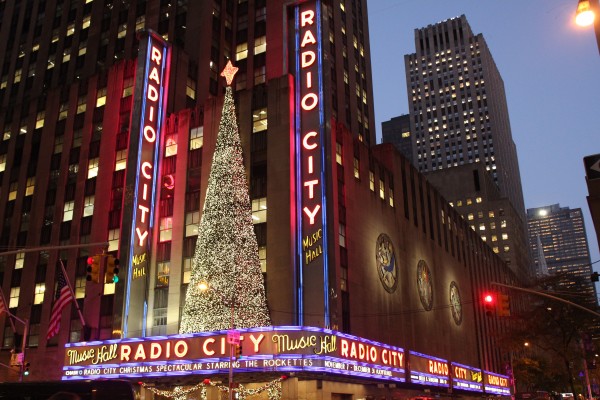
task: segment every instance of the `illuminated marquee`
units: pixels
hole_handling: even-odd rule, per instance
[[[503,395],[511,395],[510,386],[510,382],[508,376],[492,373],[493,372],[484,371],[484,389],[486,393],[498,394]]]
[[[271,327],[240,330],[242,357],[232,364],[236,372],[265,372],[274,371],[291,372],[295,371],[320,372],[401,382],[405,381],[404,367],[405,359],[403,349],[328,330],[303,327]],[[210,374],[227,372],[229,367],[229,348],[226,331],[193,334],[77,343],[66,344],[63,372],[63,379],[117,378],[168,376],[182,374]]]
[[[452,362],[450,366],[452,385],[453,389],[458,389],[481,392],[483,391],[483,377],[482,370],[468,366],[453,362]]]
[[[323,314],[325,325],[329,326],[329,312],[327,256],[326,204],[325,197],[325,154],[321,35],[321,4],[319,0],[304,2],[295,6],[295,35],[296,61],[295,84],[295,136],[294,140],[296,159],[296,175],[295,179],[297,232],[297,249],[299,324],[303,324],[304,302],[303,287],[323,287],[321,297],[317,300],[314,294],[311,294],[312,308],[308,313]],[[317,302],[321,302],[320,309],[316,310]]]
[[[448,361],[416,352],[410,350],[409,354],[410,360],[410,379],[412,383],[437,386],[445,387],[449,387],[449,376],[450,370]]]

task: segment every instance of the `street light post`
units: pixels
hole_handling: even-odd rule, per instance
[[[219,292],[211,288],[206,281],[202,281],[198,284],[198,288],[203,292],[209,290],[209,289],[218,295],[223,305],[230,307],[231,315],[230,328],[227,335],[227,340],[229,344],[229,351],[228,396],[228,400],[233,400],[233,363],[235,342],[239,340],[239,335],[236,335],[234,318],[235,306],[236,304],[233,297],[233,293],[231,299],[227,299]]]

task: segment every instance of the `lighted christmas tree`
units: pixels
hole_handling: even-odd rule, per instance
[[[199,233],[180,326],[180,333],[189,333],[229,329],[233,326],[240,328],[271,325],[268,311],[256,237],[253,229],[252,214],[243,160],[242,150],[236,118],[231,83],[237,69],[229,62],[221,75],[226,77],[227,85],[221,119],[207,189],[203,213],[199,227]],[[203,290],[201,283],[208,283],[208,290]]]

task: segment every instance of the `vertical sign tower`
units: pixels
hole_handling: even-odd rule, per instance
[[[125,187],[120,244],[120,258],[123,264],[125,279],[124,286],[117,289],[115,295],[115,308],[117,312],[113,328],[115,336],[130,337],[146,336],[147,298],[152,235],[156,194],[156,183],[158,175],[162,132],[167,97],[170,62],[170,53],[168,45],[159,35],[152,31],[140,32],[140,47],[136,71],[135,87],[131,120]],[[118,311],[122,309],[122,314],[119,319]]]
[[[295,116],[295,129],[293,141],[295,158],[296,228],[296,273],[297,325],[308,324],[326,326],[330,325],[328,269],[326,220],[327,216],[325,180],[326,176],[326,163],[325,120],[323,98],[321,0],[300,2],[294,6],[295,46],[295,90],[294,94]],[[311,315],[310,320],[304,320],[307,315]]]

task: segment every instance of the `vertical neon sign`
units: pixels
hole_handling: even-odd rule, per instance
[[[317,0],[302,3],[295,6],[295,47],[296,51],[295,90],[295,115],[296,183],[297,237],[296,241],[297,273],[297,301],[298,325],[305,325],[304,314],[323,315],[323,320],[311,322],[330,326],[329,313],[327,244],[325,182],[326,173],[325,164],[324,118],[322,64],[321,1]]]
[[[133,195],[130,205],[126,203],[123,214],[123,227],[121,245],[121,259],[127,262],[123,313],[124,321],[122,329],[125,337],[131,332],[145,336],[145,329],[147,313],[147,281],[149,277],[151,235],[154,224],[154,215],[162,129],[165,115],[170,61],[170,53],[167,43],[156,33],[149,31],[141,33],[140,47],[134,96],[134,107],[132,111],[126,183],[126,188],[131,188]],[[131,320],[127,319],[130,314],[134,316]]]

